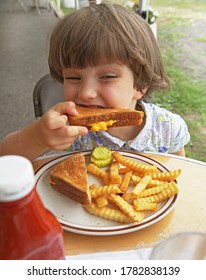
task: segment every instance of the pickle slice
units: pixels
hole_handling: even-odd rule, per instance
[[[112,157],[109,157],[105,159],[97,159],[92,156],[90,157],[90,161],[98,167],[105,167],[111,164],[111,163],[113,159]]]
[[[97,159],[104,159],[111,158],[112,154],[112,151],[107,148],[108,147],[102,146],[98,146],[93,150],[92,155],[93,157]]]

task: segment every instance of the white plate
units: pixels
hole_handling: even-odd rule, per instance
[[[44,165],[39,169],[37,171],[35,175],[36,181],[36,188],[46,208],[50,210],[54,214],[65,230],[81,234],[92,235],[114,235],[127,233],[139,230],[152,225],[168,215],[175,205],[177,201],[178,195],[173,196],[161,204],[159,208],[156,212],[150,212],[142,222],[138,223],[122,224],[97,217],[85,211],[81,205],[71,200],[64,195],[56,191],[51,187],[48,179],[48,175],[51,169],[54,165],[72,155],[72,153],[66,155],[62,155],[57,158],[52,160]],[[131,159],[141,162],[157,166],[160,171],[168,171],[168,169],[160,163],[144,155],[133,152],[126,152],[120,151],[121,154]],[[100,181],[88,173],[89,185],[95,183],[100,185]],[[86,162],[88,164],[91,151],[83,152]]]

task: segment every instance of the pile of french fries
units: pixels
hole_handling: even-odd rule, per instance
[[[89,213],[107,219],[122,223],[140,222],[145,218],[149,211],[157,211],[159,207],[159,203],[166,200],[179,192],[176,180],[182,171],[179,169],[173,171],[165,172],[158,170],[157,166],[142,163],[128,158],[117,151],[112,153],[113,160],[109,166],[105,169],[98,167],[91,162],[87,167],[87,171],[92,174],[98,177],[100,181],[100,187],[95,184],[91,185],[89,189],[92,200],[92,204],[83,206]]]

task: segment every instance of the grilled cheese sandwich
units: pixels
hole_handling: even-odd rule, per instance
[[[49,174],[49,180],[52,187],[57,191],[65,195],[71,199],[81,204],[87,205],[91,203],[91,199],[89,191],[87,171],[84,157],[82,153],[77,153],[70,156],[66,159],[55,165],[52,169]]]
[[[141,125],[144,116],[144,112],[128,109],[123,109],[101,108],[90,108],[77,105],[76,104],[76,108],[78,112],[78,116],[69,116],[69,124],[72,125],[86,126],[88,129],[92,131],[107,130],[108,127],[113,127],[130,126]]]

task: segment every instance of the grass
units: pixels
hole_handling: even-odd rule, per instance
[[[198,37],[196,40],[199,42],[206,43],[206,36],[202,36],[204,37]]]
[[[183,27],[189,25],[191,18],[186,17],[184,13],[181,17],[181,9],[192,9],[193,21],[195,15],[195,11],[206,11],[206,5],[205,1],[169,1],[158,0],[149,2],[155,2],[154,8],[161,11],[164,11],[163,5],[168,7],[168,2],[173,7],[178,8],[179,12],[177,14],[173,9],[173,12],[164,12],[162,16],[158,19],[158,41],[161,51],[166,71],[171,79],[172,87],[171,91],[155,92],[153,96],[153,102],[172,111],[181,115],[185,120],[188,126],[191,136],[191,140],[185,149],[188,157],[206,162],[206,112],[205,108],[206,100],[206,83],[205,79],[198,79],[184,70],[179,62],[179,56],[184,57],[184,49],[177,48],[176,46],[181,38],[186,35],[180,31],[176,32]],[[205,37],[199,37],[195,41],[200,44],[205,43]],[[193,67],[198,69],[198,65],[194,65]],[[191,52],[191,61],[193,58]]]
[[[190,0],[150,0],[150,5],[155,9],[159,11],[160,15],[157,21],[158,27],[158,41],[162,55],[166,71],[171,80],[172,88],[170,91],[155,92],[153,95],[153,102],[173,112],[180,114],[186,122],[190,131],[191,139],[190,143],[185,147],[186,153],[188,157],[206,162],[206,112],[205,108],[206,100],[206,84],[205,80],[198,79],[188,72],[186,73],[179,61],[180,56],[184,58],[184,49],[178,48],[176,46],[181,38],[184,38],[185,34],[182,30],[185,27],[191,25],[191,20],[195,20],[196,13],[206,12],[206,4],[205,0],[194,1]],[[200,36],[196,38],[196,42],[200,44],[205,44],[206,40],[206,36]],[[111,3],[125,4],[126,0],[110,0]],[[198,68],[194,61],[193,68]],[[194,59],[191,53],[191,60]],[[67,13],[69,11],[63,11]]]

